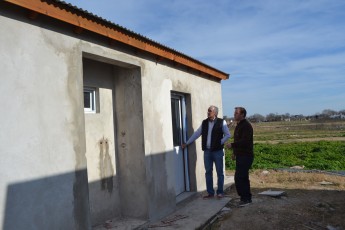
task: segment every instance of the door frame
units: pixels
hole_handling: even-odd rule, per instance
[[[179,100],[180,104],[180,121],[181,129],[180,133],[181,143],[186,143],[187,133],[187,124],[186,105],[186,98],[185,94],[175,92],[171,92],[171,99],[175,99]],[[186,148],[182,150],[183,158],[184,178],[185,188],[185,192],[189,192],[190,190],[189,166],[188,156],[188,152],[187,148]]]

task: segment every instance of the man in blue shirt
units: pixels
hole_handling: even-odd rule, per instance
[[[188,140],[186,144],[182,144],[181,148],[184,148],[195,141],[198,137],[202,136],[202,149],[204,152],[204,160],[206,183],[207,191],[207,195],[202,198],[209,199],[214,197],[215,193],[213,186],[213,163],[215,164],[217,175],[217,198],[223,198],[224,194],[223,188],[224,186],[224,171],[223,167],[224,163],[224,154],[223,147],[224,149],[224,144],[230,137],[230,133],[225,120],[221,119],[217,117],[218,113],[218,108],[212,105],[208,109],[208,113],[207,111],[208,118],[204,120],[201,125],[193,134]]]

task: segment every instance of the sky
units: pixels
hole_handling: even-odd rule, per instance
[[[281,114],[289,113],[293,115],[301,114],[306,115],[313,115],[327,109],[338,111],[345,109],[345,0],[289,0],[285,1],[269,0],[217,0],[213,1],[199,0],[92,0],[66,0],[66,2],[83,9],[189,56],[231,75],[229,79],[221,82],[222,87],[222,115],[232,116],[234,107],[239,106],[245,107],[249,116],[255,114],[266,115],[270,113]]]

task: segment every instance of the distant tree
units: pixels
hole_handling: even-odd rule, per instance
[[[281,120],[284,121],[289,121],[290,119],[290,114],[288,113],[283,114],[281,116]]]
[[[339,114],[335,111],[330,109],[326,109],[322,111],[322,114],[328,117],[333,116],[331,115],[335,115]]]
[[[252,122],[273,121],[280,121],[301,120],[318,120],[320,121],[332,119],[345,119],[345,109],[344,109],[337,111],[329,109],[325,109],[321,112],[322,113],[318,112],[313,115],[305,116],[303,114],[293,115],[289,113],[282,114],[274,113],[270,113],[265,116],[256,113],[256,114],[246,117]],[[231,123],[234,119],[235,118],[231,117],[224,116],[228,123]]]
[[[248,119],[252,122],[261,122],[265,121],[265,117],[263,115],[259,114],[255,114],[253,115],[248,117]]]
[[[276,114],[272,113],[268,113],[270,114],[266,115],[266,120],[269,121],[276,121],[280,120],[280,116]]]

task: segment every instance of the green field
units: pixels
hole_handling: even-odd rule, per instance
[[[293,142],[313,139],[316,140],[333,140],[339,138],[345,140],[345,121],[326,121],[322,122],[302,121],[295,121],[293,122],[268,122],[256,123],[252,124],[254,129],[254,138],[255,142]]]
[[[345,170],[345,121],[328,121],[320,122],[298,121],[292,122],[271,122],[253,123],[254,135],[254,149],[255,159],[253,165],[253,169],[263,169],[286,168],[294,166],[303,166],[307,169],[328,170]],[[226,154],[226,169],[234,169],[234,162],[230,160],[231,150],[225,148]],[[231,134],[235,127],[230,127]]]

